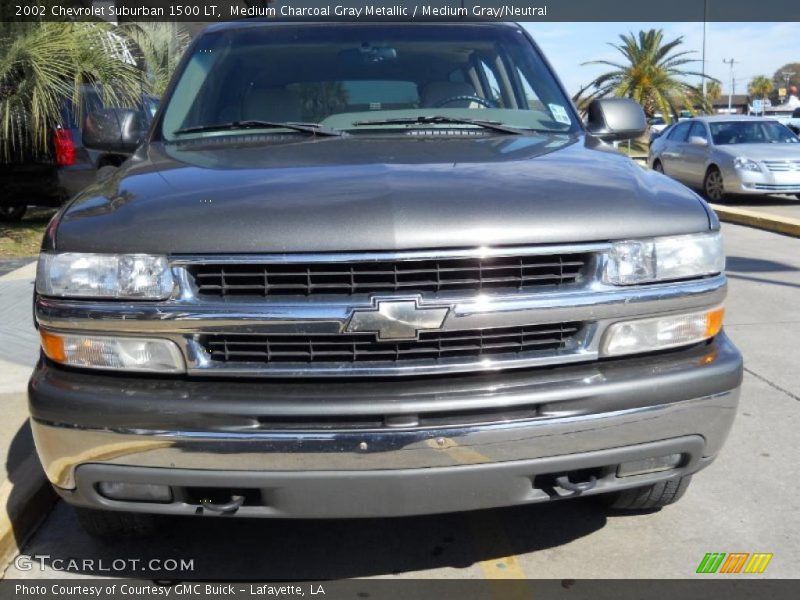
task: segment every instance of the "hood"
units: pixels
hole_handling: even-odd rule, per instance
[[[760,143],[758,144],[735,144],[718,146],[714,147],[717,151],[735,158],[739,156],[758,161],[769,160],[783,161],[790,160],[800,160],[800,143]]]
[[[393,135],[311,139],[288,136],[260,143],[226,141],[146,146],[112,178],[85,191],[64,212],[55,239],[56,248],[67,251],[185,253],[262,253],[391,250],[581,242],[697,232],[709,229],[709,212],[696,194],[669,179],[643,169],[629,159],[604,147],[594,149],[579,136],[482,136],[434,138]]]

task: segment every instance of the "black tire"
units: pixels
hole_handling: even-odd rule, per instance
[[[653,164],[653,170],[657,172],[662,174],[664,173],[663,166],[660,160],[656,160]]]
[[[707,199],[713,202],[722,202],[725,198],[724,183],[721,172],[718,167],[712,166],[707,170],[703,184],[703,190]]]
[[[675,503],[683,496],[691,481],[691,474],[683,477],[663,481],[649,486],[625,490],[601,497],[608,507],[614,510],[629,511],[636,511],[656,509]]]
[[[797,194],[795,195],[798,200],[800,200],[800,194]]]
[[[0,221],[7,222],[12,222],[21,221],[27,210],[27,206],[23,205],[8,205],[6,206],[0,206]]]
[[[156,515],[140,513],[133,513],[99,510],[75,507],[78,522],[85,531],[94,538],[105,540],[130,539],[150,537],[155,534],[159,523]]]

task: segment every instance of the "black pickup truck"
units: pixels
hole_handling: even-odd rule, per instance
[[[47,231],[38,268],[34,310],[44,351],[29,384],[32,427],[41,461],[58,494],[78,508],[82,523],[98,536],[146,531],[153,514],[258,517],[365,517],[460,511],[596,495],[617,509],[655,509],[679,499],[694,473],[710,464],[721,450],[736,413],[743,359],[721,329],[726,283],[719,221],[700,196],[660,174],[644,170],[606,143],[643,134],[643,110],[630,100],[604,99],[590,105],[585,125],[527,31],[514,24],[335,24],[248,22],[213,25],[198,36],[184,58],[147,136],[140,140],[130,111],[106,108],[89,116],[83,138],[88,148],[136,151],[114,175],[84,190],[59,212]]]

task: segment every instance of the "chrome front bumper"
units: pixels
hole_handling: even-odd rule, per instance
[[[580,416],[465,427],[404,431],[217,433],[182,431],[106,431],[69,427],[32,421],[32,430],[40,458],[51,482],[62,488],[75,488],[75,471],[81,464],[95,464],[234,472],[251,471],[352,471],[436,468],[537,459],[624,447],[690,435],[700,436],[704,441],[702,457],[713,457],[719,450],[733,422],[738,401],[738,388],[720,394],[668,404]]]
[[[775,194],[800,194],[800,171],[776,172],[758,172],[744,171],[728,168],[723,173],[724,184],[726,192],[737,194],[754,194],[758,195]]]
[[[250,473],[308,473],[403,472],[482,465],[489,467],[561,457],[563,465],[585,453],[600,452],[690,436],[701,440],[697,460],[712,458],[719,452],[734,419],[742,373],[742,357],[722,333],[710,343],[673,353],[526,372],[487,374],[464,378],[420,379],[398,387],[395,381],[283,383],[130,379],[64,370],[40,363],[31,381],[29,395],[35,444],[49,479],[59,488],[76,488],[76,474],[86,465],[213,473],[233,477]],[[404,425],[403,417],[414,416],[423,424],[425,415],[452,414],[453,424],[436,426]],[[366,416],[386,419],[384,426],[339,428],[326,424]],[[312,423],[302,429],[285,429],[270,424],[277,416]],[[466,424],[457,422],[479,411],[489,411],[483,421]],[[536,411],[529,419],[504,417],[533,405]]]

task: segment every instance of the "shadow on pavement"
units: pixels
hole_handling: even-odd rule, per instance
[[[798,271],[797,267],[784,263],[765,259],[748,257],[732,256],[728,256],[726,260],[726,271],[729,275],[732,273],[768,273],[787,272]]]
[[[465,568],[479,562],[560,546],[601,529],[608,522],[604,508],[589,501],[575,500],[535,506],[409,518],[342,520],[257,520],[214,518],[182,518],[171,521],[157,540],[105,542],[94,541],[79,529],[72,510],[62,504],[50,518],[60,522],[48,523],[47,530],[59,531],[50,535],[39,535],[25,550],[26,554],[49,555],[46,563],[57,569],[86,574],[164,580],[217,579],[332,579],[389,575],[444,567]],[[148,562],[154,559],[161,561],[186,559],[193,560],[193,569],[178,572],[154,571]],[[101,559],[104,567],[139,558],[141,563],[127,564],[124,568],[98,572],[99,562],[86,569],[84,559]],[[79,559],[70,565],[70,558]]]
[[[728,195],[718,203],[724,206],[729,206],[733,207],[737,206],[757,208],[760,206],[796,206],[800,207],[800,201],[796,198],[789,196],[752,196],[746,195],[732,196]]]
[[[46,515],[55,502],[55,494],[49,485],[42,485],[44,478],[41,466],[36,455],[29,422],[26,420],[13,437],[6,456],[6,478],[10,488],[6,502],[6,514],[9,518],[13,539],[7,539],[4,535],[2,551],[9,560],[17,548],[21,548],[26,538],[32,534],[40,520]]]
[[[797,271],[796,267],[788,264],[764,259],[758,259],[746,257],[728,256],[726,264],[726,274],[731,279],[748,281],[778,286],[796,288],[800,288],[800,284],[763,277],[757,277],[750,274],[755,273],[764,274],[775,273],[787,273]]]

